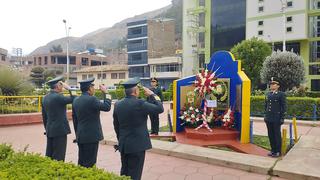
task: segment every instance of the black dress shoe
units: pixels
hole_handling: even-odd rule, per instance
[[[274,154],[272,151],[271,151],[266,155],[271,156]]]
[[[275,157],[280,157],[282,155],[278,152],[276,153],[274,153],[270,156]]]

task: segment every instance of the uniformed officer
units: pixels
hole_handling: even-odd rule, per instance
[[[74,123],[76,134],[76,138],[78,145],[79,150],[78,155],[78,164],[85,167],[91,167],[96,164],[99,141],[103,140],[103,134],[100,119],[100,111],[110,111],[111,105],[111,96],[108,94],[105,86],[100,85],[100,89],[104,95],[104,99],[102,103],[97,97],[93,96],[95,92],[93,81],[96,79],[90,78],[80,82],[80,88],[82,92],[82,95],[76,98],[73,103],[74,117]]]
[[[286,96],[284,92],[279,91],[280,84],[279,80],[273,77],[272,76],[270,83],[270,92],[266,95],[265,108],[265,117],[264,119],[267,127],[269,140],[270,141],[271,151],[268,155],[274,157],[279,157],[281,154],[281,126],[284,122],[284,118],[286,111]]]
[[[150,90],[150,89],[143,87],[145,95],[151,99],[148,103],[146,100],[138,99],[139,93],[139,89],[136,85],[140,82],[139,78],[133,78],[121,84],[124,86],[125,90],[126,97],[116,103],[114,109],[113,115],[114,121],[113,120],[114,127],[117,137],[119,144],[119,150],[121,154],[121,161],[122,165],[121,170],[121,175],[129,176],[134,180],[140,180],[142,174],[145,156],[145,150],[153,148],[152,147],[147,127],[147,118],[150,113],[156,114],[163,113],[163,106],[159,97]]]
[[[45,133],[47,137],[46,156],[51,157],[52,159],[65,161],[65,157],[67,141],[67,134],[71,133],[69,124],[67,118],[66,112],[66,108],[67,104],[71,104],[74,97],[71,93],[70,88],[67,84],[62,82],[63,77],[57,77],[47,82],[51,89],[51,91],[43,98],[42,105],[42,112],[43,122],[45,129]],[[66,97],[61,94],[64,88],[70,91],[70,97]]]
[[[156,114],[149,114],[149,115],[151,122],[151,134],[156,135],[158,135],[159,131],[159,114],[155,113]],[[152,78],[151,79],[151,86],[150,90],[152,90],[159,98],[160,96],[161,102],[163,102],[163,98],[162,91],[158,84],[158,79],[154,77]],[[147,100],[150,101],[150,99],[148,96]]]

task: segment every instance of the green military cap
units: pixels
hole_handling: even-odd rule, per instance
[[[279,79],[275,77],[271,77],[270,82],[270,84],[276,84],[280,85],[280,80]]]
[[[51,87],[49,88],[54,88],[54,85],[58,83],[58,82],[63,80],[63,76],[59,76],[53,79],[48,81],[47,84]]]
[[[79,81],[80,85],[80,87],[81,89],[91,87],[89,86],[94,86],[94,84],[92,82],[96,79],[93,77],[91,78],[89,78],[85,80]]]
[[[137,84],[141,83],[140,82],[140,78],[137,77],[131,78],[130,79],[120,84],[123,85],[125,89],[129,89],[134,87],[138,85]]]

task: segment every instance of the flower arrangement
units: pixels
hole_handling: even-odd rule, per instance
[[[195,108],[191,106],[188,108],[184,107],[180,113],[180,117],[179,118],[183,121],[182,125],[186,124],[195,125],[196,125],[198,121],[203,120],[202,114],[204,114],[197,108]]]
[[[234,126],[234,111],[230,110],[232,109],[230,107],[224,114],[222,117],[223,117],[222,120],[223,124],[222,127],[229,128],[233,128]]]
[[[195,89],[193,90],[203,99],[208,93],[209,95],[212,91],[216,91],[216,81],[215,72],[209,71],[206,69],[204,70],[202,70],[200,74],[199,72],[196,76],[196,80],[194,82]]]

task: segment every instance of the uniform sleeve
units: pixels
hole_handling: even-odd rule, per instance
[[[284,118],[286,114],[287,108],[286,98],[286,94],[284,93],[282,93],[280,100],[281,113],[280,111],[281,115],[281,119],[285,119]]]
[[[148,114],[159,114],[163,112],[164,110],[163,105],[159,97],[154,95],[150,95],[152,96],[149,96],[152,101],[152,103],[148,102],[149,101],[144,101],[142,105],[142,109]]]
[[[72,105],[72,116],[74,129],[75,135],[77,131],[77,129],[78,121],[75,109],[74,110],[74,105]]]
[[[159,86],[157,94],[161,100],[162,103],[164,99],[163,100],[163,96],[161,88]]]
[[[69,90],[70,97],[69,95],[68,97],[66,96],[61,95],[61,100],[62,104],[71,104],[75,98],[77,96],[72,95],[71,91]]]
[[[95,97],[94,107],[95,109],[99,109],[101,111],[110,111],[111,107],[111,99],[110,99],[106,97],[108,95],[104,94],[104,99],[102,103],[98,98]]]
[[[115,105],[113,113],[113,122],[114,128],[117,138],[118,142],[119,140],[119,123],[118,118],[116,112],[116,105]]]
[[[265,112],[267,112],[267,102],[268,98],[267,100],[268,95],[269,94],[265,95],[265,99],[264,108]]]
[[[42,114],[43,124],[46,131],[47,118],[47,115],[45,109],[43,105],[43,100],[41,105],[42,109]]]

